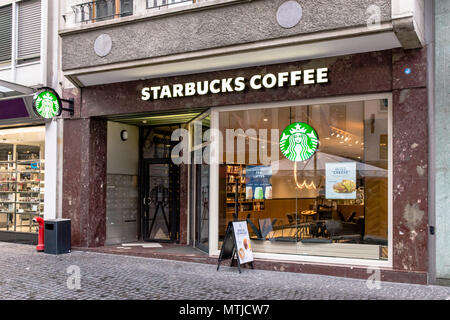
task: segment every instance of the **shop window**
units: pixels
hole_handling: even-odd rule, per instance
[[[389,138],[388,125],[388,112],[380,109],[380,100],[371,100],[331,104],[294,105],[287,107],[218,112],[219,126],[224,142],[222,162],[219,167],[219,249],[228,223],[236,212],[238,220],[247,220],[254,252],[382,260],[388,259],[388,184],[389,156],[387,147]],[[294,127],[284,141],[282,133],[290,124],[305,123],[315,130],[318,140],[315,152],[310,145],[307,150],[301,146],[303,127]],[[284,155],[280,147],[280,143],[292,149],[286,153],[298,154],[298,158]],[[234,130],[234,138],[227,140],[227,131]],[[387,100],[381,99],[381,105],[387,105]]]
[[[1,130],[2,139],[3,143],[0,143],[0,231],[35,233],[37,232],[37,225],[33,223],[32,219],[39,216],[43,218],[44,210],[44,151],[45,127],[33,127],[31,128],[9,129]]]

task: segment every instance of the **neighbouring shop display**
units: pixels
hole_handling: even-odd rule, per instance
[[[1,151],[0,164],[0,230],[6,231],[27,232],[37,232],[37,226],[32,222],[33,218],[43,216],[44,204],[44,162],[41,158],[40,146],[26,145],[0,144]]]

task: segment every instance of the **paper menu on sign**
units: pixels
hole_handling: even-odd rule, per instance
[[[334,163],[325,163],[326,175],[326,199],[356,199],[356,162],[338,162]]]
[[[248,263],[253,261],[253,255],[251,247],[250,239],[249,235],[246,221],[240,221],[236,222],[233,222],[233,226],[235,238],[237,255],[238,255],[240,264]]]

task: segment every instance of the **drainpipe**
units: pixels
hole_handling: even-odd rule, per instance
[[[436,180],[436,174],[435,155],[436,151],[435,142],[435,123],[434,119],[435,101],[434,89],[435,81],[435,29],[434,0],[430,1],[425,1],[425,39],[427,51],[427,81],[428,103],[428,220],[429,226],[435,227],[436,223],[436,207],[435,203],[436,199],[436,190],[435,186]],[[436,283],[436,236],[431,233],[431,227],[428,231],[428,283]]]
[[[48,0],[42,0],[41,3],[41,51],[40,56],[41,56],[40,60],[41,68],[41,82],[43,86],[48,86],[48,68],[47,70],[48,62],[48,39],[49,27],[48,29],[49,24],[48,22],[49,16],[48,12],[49,8]]]

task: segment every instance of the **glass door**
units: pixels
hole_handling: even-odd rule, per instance
[[[173,242],[178,240],[179,230],[179,171],[177,166],[172,164],[168,159],[157,159],[153,160],[145,160],[144,187],[145,195],[143,199],[144,212],[143,223],[143,240],[148,241]]]
[[[208,252],[209,246],[209,219],[210,215],[209,208],[210,194],[209,190],[210,182],[210,170],[209,161],[204,161],[209,158],[207,154],[208,150],[209,138],[207,134],[210,127],[210,113],[206,112],[194,121],[190,123],[191,145],[191,186],[190,190],[191,208],[191,236],[196,247],[203,251]]]
[[[197,188],[196,193],[197,197],[196,206],[196,213],[195,215],[196,225],[195,242],[197,247],[204,251],[208,251],[209,233],[209,164],[201,164],[196,166],[196,186]]]

